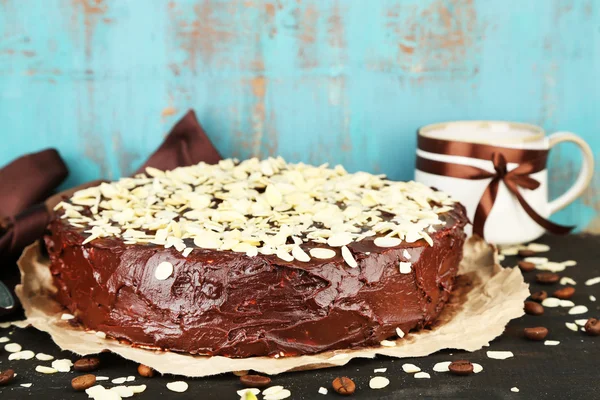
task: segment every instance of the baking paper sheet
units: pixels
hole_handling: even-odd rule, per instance
[[[402,339],[397,339],[395,347],[375,347],[352,350],[331,351],[313,355],[280,358],[258,357],[235,359],[218,356],[195,356],[173,352],[141,349],[110,339],[104,339],[61,318],[65,310],[51,297],[55,290],[48,266],[50,262],[42,256],[36,243],[25,249],[19,263],[23,282],[15,289],[23,305],[27,319],[17,326],[30,325],[49,334],[60,348],[82,355],[94,354],[108,350],[133,361],[147,365],[160,372],[195,377],[200,377],[241,370],[251,370],[271,375],[289,371],[323,368],[344,365],[354,358],[373,358],[379,354],[397,358],[426,356],[443,349],[478,350],[500,335],[509,321],[524,314],[523,303],[530,293],[519,268],[503,268],[498,264],[495,249],[482,240],[472,237],[465,243],[464,258],[460,266],[457,287],[440,317],[439,323],[432,329],[408,334]]]

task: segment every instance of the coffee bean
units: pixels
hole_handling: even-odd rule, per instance
[[[239,377],[244,376],[249,374],[249,371],[247,370],[240,370],[238,371],[233,371],[233,373],[234,375]]]
[[[538,273],[536,276],[536,280],[538,283],[547,284],[553,284],[559,281],[560,280],[560,276],[554,273],[546,272],[542,272],[544,273]]]
[[[536,255],[537,254],[535,251],[527,249],[522,249],[518,251],[518,255],[521,257],[531,257]]]
[[[589,318],[584,327],[586,334],[590,335],[591,336],[600,336],[600,322],[598,319],[594,318]]]
[[[525,261],[519,261],[518,263],[518,267],[524,272],[529,272],[535,270],[536,265],[533,263]]]
[[[524,336],[528,339],[538,341],[544,340],[548,333],[548,329],[544,327],[534,327],[530,328],[525,328],[524,331]]]
[[[526,301],[524,304],[524,309],[527,314],[532,315],[538,316],[543,314],[544,312],[544,308],[541,304],[534,302],[530,301]]]
[[[8,385],[14,378],[14,372],[12,369],[8,369],[0,373],[0,386]]]
[[[573,296],[575,292],[575,288],[571,287],[564,287],[564,288],[557,290],[553,293],[553,296],[560,299],[569,299]]]
[[[244,386],[254,388],[260,388],[268,386],[271,382],[271,379],[266,376],[249,374],[240,377],[240,381]]]
[[[92,374],[85,374],[87,375],[83,375],[73,378],[71,382],[72,388],[77,391],[83,391],[95,385],[96,383],[96,376]]]
[[[87,372],[94,371],[98,369],[100,365],[100,361],[98,358],[94,357],[87,357],[79,359],[75,362],[73,366],[74,370],[83,372]]]
[[[468,375],[472,373],[473,373],[473,368],[474,368],[472,363],[466,360],[458,360],[451,363],[450,363],[448,367],[450,372],[456,375],[462,375],[460,376]]]
[[[339,394],[344,395],[352,395],[355,391],[356,388],[353,380],[347,377],[338,377],[333,380],[332,385],[333,389]]]
[[[548,297],[547,292],[545,291],[539,291],[534,293],[530,295],[531,300],[535,301],[540,303]]]
[[[150,378],[154,376],[155,372],[152,368],[142,364],[141,363],[138,367],[138,373],[140,376]]]

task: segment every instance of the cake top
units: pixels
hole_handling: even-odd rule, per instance
[[[455,201],[446,194],[416,182],[399,182],[387,180],[384,175],[373,175],[365,172],[349,173],[340,165],[330,169],[327,164],[317,167],[304,164],[288,164],[280,157],[260,161],[255,158],[240,162],[233,159],[222,160],[217,165],[201,164],[167,171],[147,168],[145,173],[77,191],[69,200],[58,204],[54,210],[62,209],[61,218],[89,235],[82,244],[104,237],[120,238],[127,244],[150,244],[173,247],[187,257],[194,247],[226,251],[242,252],[251,257],[259,254],[274,255],[285,261],[309,262],[311,258],[326,259],[336,255],[332,248],[341,248],[341,253],[348,266],[356,267],[356,262],[346,245],[373,236],[377,247],[393,247],[405,242],[412,243],[422,239],[432,245],[431,233],[446,222],[439,216],[453,209]]]

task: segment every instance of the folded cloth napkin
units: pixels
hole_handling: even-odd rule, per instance
[[[18,282],[20,278],[16,262],[25,247],[41,237],[52,216],[52,210],[48,208],[44,202],[68,176],[67,167],[57,151],[53,149],[47,149],[39,152],[22,156],[0,169],[0,279],[11,291]],[[172,129],[163,142],[136,173],[143,172],[147,166],[165,170],[196,164],[200,162],[215,163],[222,158],[210,141],[191,109]],[[6,314],[16,308],[4,309],[0,306],[0,315]],[[7,297],[1,292],[0,301]],[[4,290],[0,285],[0,291]]]

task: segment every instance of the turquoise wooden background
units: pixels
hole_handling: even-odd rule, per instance
[[[55,145],[70,164],[71,175],[66,186],[101,177],[113,178],[132,172],[161,141],[166,131],[189,108],[194,108],[221,154],[239,157],[279,155],[294,161],[343,163],[351,170],[363,169],[399,179],[412,179],[416,128],[427,123],[459,119],[504,119],[542,124],[548,131],[571,130],[583,136],[596,150],[600,150],[600,1],[583,0],[173,0],[0,0],[0,165],[21,154]],[[600,183],[598,176],[585,196],[553,219],[599,229]],[[551,153],[552,195],[560,194],[572,181],[579,165],[579,155],[567,145]]]

